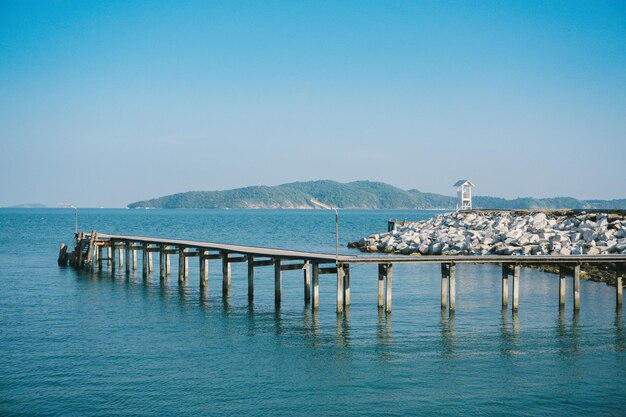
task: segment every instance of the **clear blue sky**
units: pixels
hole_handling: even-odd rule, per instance
[[[29,202],[70,202],[83,207],[123,206],[132,201],[188,190],[218,190],[258,184],[273,185],[299,180],[330,179],[345,182],[360,179],[382,181],[401,187],[453,195],[452,184],[461,177],[473,180],[478,194],[507,197],[568,195],[579,198],[626,198],[626,1],[518,1],[301,1],[146,2],[136,1],[0,1],[0,206]]]

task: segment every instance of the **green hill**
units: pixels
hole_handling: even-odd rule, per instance
[[[274,186],[255,186],[223,191],[192,191],[131,203],[128,208],[309,208],[314,207],[310,201],[312,198],[340,208],[373,209],[454,209],[457,201],[454,197],[431,193],[426,193],[413,189],[407,191],[381,182],[361,181],[342,183],[329,180],[297,182]],[[528,197],[509,200],[495,197],[475,196],[474,201],[474,208],[500,209],[559,209],[563,208],[582,209],[626,209],[626,199],[616,200],[579,200],[568,197],[537,199]]]

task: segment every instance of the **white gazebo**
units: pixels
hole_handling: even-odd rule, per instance
[[[471,181],[467,180],[458,180],[453,186],[457,188],[457,210],[472,210],[472,194],[471,189],[474,185]]]

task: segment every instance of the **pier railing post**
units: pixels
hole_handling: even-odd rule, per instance
[[[275,305],[280,305],[281,301],[282,285],[281,258],[274,258],[274,272],[275,294]]]
[[[512,310],[514,312],[518,310],[519,300],[519,289],[520,269],[520,265],[516,263],[513,267],[513,281]]]
[[[247,259],[248,282],[248,298],[249,302],[253,301],[254,297],[254,260],[253,256],[248,256]]]
[[[580,308],[580,265],[575,265],[573,268],[573,286],[574,310],[579,310]]]
[[[313,262],[312,267],[312,310],[316,310],[319,305],[319,265],[317,262]]]
[[[386,271],[386,294],[385,309],[386,313],[390,313],[392,309],[392,280],[393,268],[393,264],[387,264],[385,269]]]

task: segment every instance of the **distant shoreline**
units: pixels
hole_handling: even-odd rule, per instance
[[[343,183],[327,180],[289,183],[276,186],[255,186],[219,191],[188,191],[135,202],[128,204],[128,208],[194,208],[207,209],[211,208],[232,209],[307,209],[314,208],[313,200],[320,201],[330,206],[342,209],[359,209],[436,210],[455,210],[457,206],[457,197],[420,191],[416,189],[404,190],[386,183],[367,181],[358,181]],[[586,210],[603,209],[601,210],[626,209],[626,199],[598,200],[600,199],[580,200],[570,197],[540,198],[525,197],[512,199],[486,196],[473,196],[473,206],[478,209],[511,210],[581,209]]]

